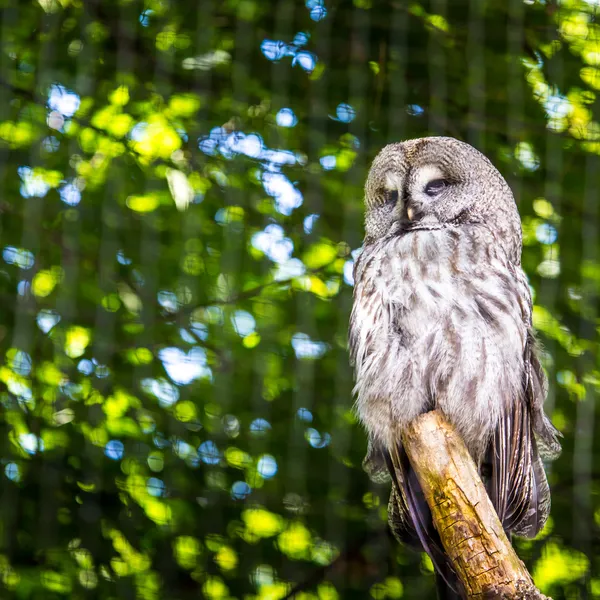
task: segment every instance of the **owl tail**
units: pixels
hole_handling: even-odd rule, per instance
[[[388,512],[390,527],[395,536],[398,540],[415,548],[424,550],[430,557],[435,569],[439,600],[458,600],[465,597],[461,594],[462,586],[450,564],[448,558],[443,549],[439,535],[433,525],[431,513],[414,471],[402,446],[400,444],[390,453],[385,453],[386,463],[393,482],[393,488]]]
[[[438,600],[463,600],[464,596],[460,594],[457,590],[461,589],[460,583],[453,570],[445,566],[441,568],[447,571],[442,575],[441,571],[436,571],[436,587]]]

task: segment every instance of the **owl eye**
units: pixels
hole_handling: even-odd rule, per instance
[[[444,190],[448,185],[448,181],[443,179],[436,179],[438,180],[433,180],[427,183],[424,189],[425,193],[430,196],[434,196],[438,194]]]
[[[399,194],[398,195],[398,190],[390,190],[385,192],[385,203],[394,205],[397,203]]]

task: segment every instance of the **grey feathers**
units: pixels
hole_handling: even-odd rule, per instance
[[[521,244],[520,218],[511,192],[501,175],[486,158],[471,146],[453,139],[431,137],[388,146],[375,158],[365,186],[366,232],[364,248],[355,265],[355,289],[349,336],[351,359],[355,369],[356,410],[369,435],[370,449],[365,464],[376,478],[391,469],[388,456],[400,447],[393,430],[432,408],[440,408],[458,430],[483,474],[490,496],[506,529],[522,535],[534,536],[547,519],[551,498],[537,447],[549,458],[560,450],[556,432],[542,410],[547,386],[536,354],[531,322],[531,300],[528,282],[520,266]],[[391,524],[402,538],[431,546],[435,541],[427,541],[426,507],[420,506],[418,491],[411,488],[410,465],[405,464],[403,474],[393,473]]]

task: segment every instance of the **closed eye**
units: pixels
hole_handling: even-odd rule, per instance
[[[425,194],[431,196],[435,196],[442,192],[449,184],[449,181],[444,179],[438,179],[430,181],[426,184],[424,190]]]
[[[397,203],[399,195],[397,190],[390,190],[385,192],[385,203],[387,204],[394,205]]]

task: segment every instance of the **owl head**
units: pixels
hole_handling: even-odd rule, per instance
[[[438,229],[451,225],[456,227],[482,224],[488,227],[514,263],[520,263],[521,243],[521,228],[519,215],[512,192],[503,177],[484,155],[468,144],[450,137],[429,137],[386,145],[373,161],[365,186],[366,230],[365,244],[373,243],[384,236],[412,229]]]

